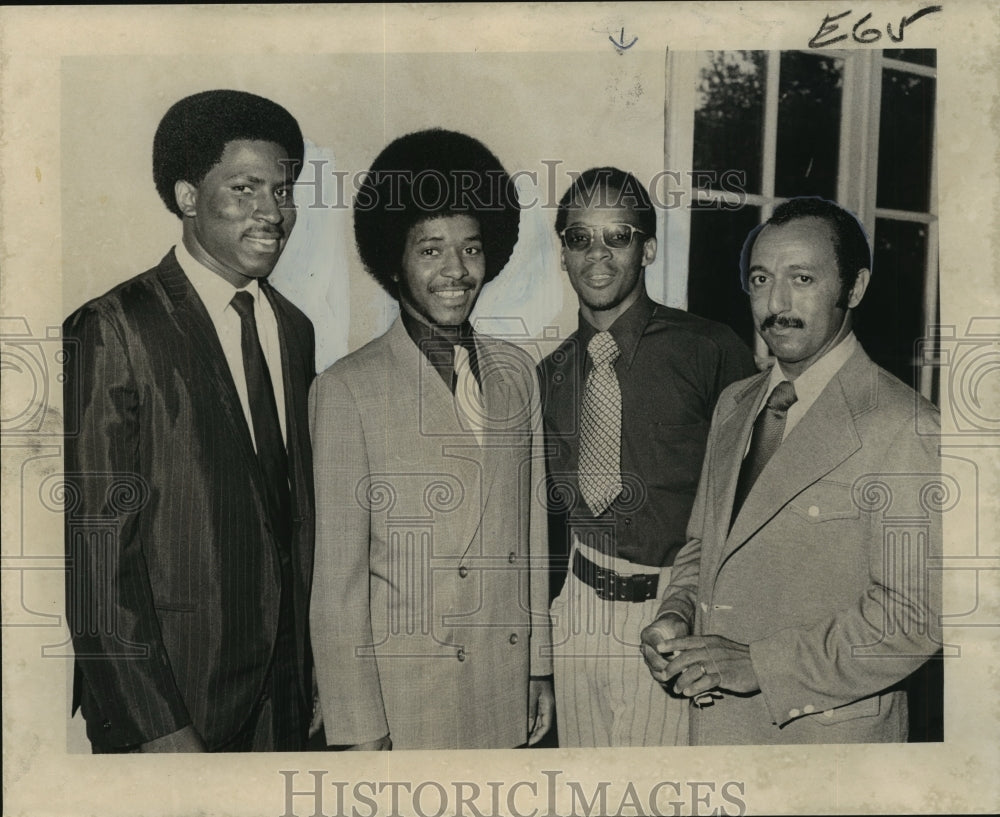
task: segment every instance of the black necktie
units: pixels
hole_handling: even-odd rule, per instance
[[[792,382],[782,381],[773,390],[767,399],[765,407],[758,415],[754,424],[749,450],[742,463],[737,485],[730,525],[734,521],[747,495],[768,461],[781,443],[786,422],[788,408],[798,400]]]
[[[263,477],[268,508],[279,542],[287,543],[291,528],[290,497],[287,454],[281,434],[277,407],[269,371],[261,346],[254,313],[254,298],[249,292],[241,291],[233,295],[232,304],[241,319],[241,341],[250,410],[258,459]]]

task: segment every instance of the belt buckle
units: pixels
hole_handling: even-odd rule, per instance
[[[602,576],[603,580],[602,585],[602,590],[598,595],[603,600],[609,600],[616,601],[620,600],[619,595],[623,588],[623,583],[620,576],[614,570],[604,569]]]
[[[633,577],[634,587],[634,592],[630,600],[637,603],[649,600],[649,592],[652,582],[651,574],[640,574],[641,578],[638,576]]]
[[[608,600],[613,598],[614,590],[614,573],[603,568],[597,567],[593,575],[593,587],[598,598],[602,600]]]
[[[632,601],[633,589],[633,576],[623,576],[615,574],[618,580],[615,584],[614,593],[614,601]]]

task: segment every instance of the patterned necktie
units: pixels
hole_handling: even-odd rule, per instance
[[[579,484],[582,495],[594,516],[600,516],[621,492],[623,487],[620,472],[622,404],[620,387],[613,366],[621,353],[611,333],[604,331],[596,334],[589,343],[588,350],[593,365],[586,382],[581,415],[581,431],[579,465]]]
[[[798,400],[793,384],[788,381],[781,381],[773,390],[767,399],[765,407],[758,415],[754,424],[749,451],[743,460],[739,475],[731,519],[732,524],[750,490],[767,463],[782,441],[789,407]]]
[[[254,313],[254,298],[249,292],[241,291],[235,294],[231,302],[241,319],[241,341],[250,410],[258,460],[262,471],[267,505],[280,542],[286,541],[291,529],[290,497],[287,453],[281,433],[276,402],[269,370],[261,346]]]
[[[480,445],[483,443],[483,431],[485,419],[485,410],[481,390],[473,370],[470,355],[466,347],[461,343],[454,345],[453,376],[455,402],[463,425],[473,431]]]

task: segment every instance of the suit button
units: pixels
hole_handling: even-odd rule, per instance
[[[802,713],[797,709],[791,709],[788,714],[789,718],[795,718],[801,715]]]
[[[517,644],[519,639],[517,634],[516,633],[512,633],[509,637],[509,643],[513,645]]]
[[[516,561],[516,553],[514,552],[510,552],[508,556],[508,562],[512,564]]]
[[[466,578],[469,572],[466,566],[463,565],[459,567],[458,571],[460,578]]]
[[[456,653],[457,660],[461,662],[466,659],[466,654],[464,648],[459,648]]]
[[[815,505],[811,505],[808,509],[808,515],[811,517],[818,517],[820,512],[819,507]]]
[[[103,729],[107,730],[111,729],[112,724],[109,720],[105,720],[101,725]]]
[[[815,710],[814,706],[812,705],[807,705],[803,707],[803,713],[806,714],[812,714]]]
[[[624,519],[624,523],[626,527],[631,526],[632,522],[632,521],[631,517],[627,517]]]

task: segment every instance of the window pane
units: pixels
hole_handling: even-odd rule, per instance
[[[727,324],[752,348],[754,334],[748,298],[739,281],[739,260],[742,246],[749,232],[760,222],[760,211],[759,207],[745,206],[738,210],[699,210],[691,212],[691,230],[688,291],[688,311]]]
[[[872,359],[905,382],[916,388],[914,366],[915,344],[924,335],[923,300],[928,228],[926,224],[877,218],[875,227],[873,268],[871,282],[856,315],[856,334]]]
[[[780,65],[775,192],[780,197],[816,195],[833,200],[836,196],[843,74],[842,59],[822,58],[794,51],[782,53]]]
[[[935,79],[886,68],[883,72],[879,145],[877,207],[926,212],[929,208],[931,155],[934,127]]]
[[[728,169],[746,173],[746,192],[761,193],[761,163],[763,136],[763,117],[766,70],[766,53],[761,51],[704,51],[699,77],[698,100],[696,104],[694,134],[694,171],[707,171],[703,178],[696,176],[693,181],[695,188],[719,187],[711,181]]]
[[[885,49],[882,55],[886,58],[899,60],[930,67],[936,67],[936,49]]]

